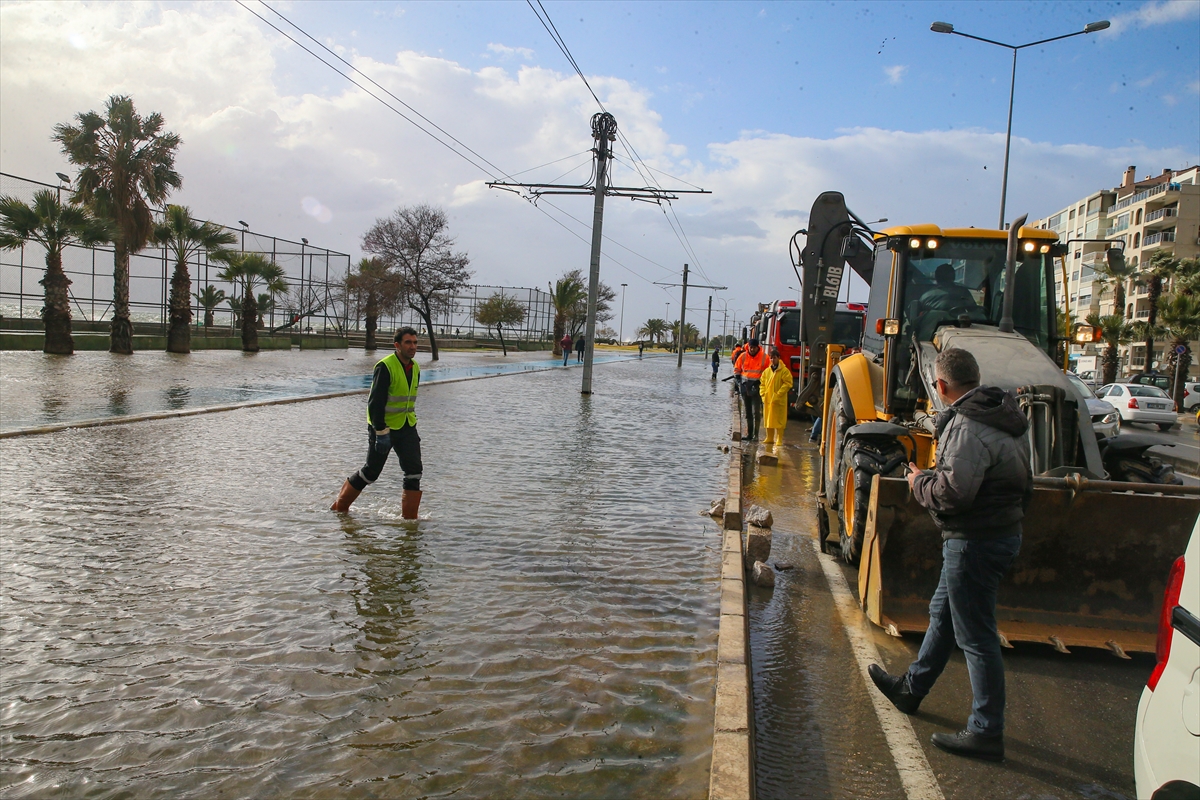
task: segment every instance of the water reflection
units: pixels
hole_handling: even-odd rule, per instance
[[[393,465],[343,519],[326,510],[345,473],[362,462],[363,396],[0,440],[0,604],[4,612],[0,796],[176,797],[697,797],[707,789],[718,612],[720,531],[695,509],[724,489],[727,457],[715,447],[728,425],[727,401],[713,401],[709,386],[661,359],[598,368],[596,396],[582,399],[576,370],[422,388],[420,407],[425,468],[423,518],[415,527],[399,522],[400,473]],[[203,382],[253,387],[296,380],[297,363],[347,369],[329,358],[278,359],[266,351],[250,361],[259,374],[230,374],[228,357],[198,358],[193,403]],[[119,375],[63,379],[103,407],[115,388],[128,392],[128,403],[159,402],[174,387],[137,358],[121,361]]]

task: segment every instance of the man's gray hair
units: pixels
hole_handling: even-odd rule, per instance
[[[974,356],[967,350],[956,348],[948,348],[941,351],[937,357],[935,364],[937,377],[947,382],[954,389],[969,389],[980,385],[980,374],[978,364]]]

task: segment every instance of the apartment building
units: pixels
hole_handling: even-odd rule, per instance
[[[1089,313],[1106,315],[1123,312],[1128,321],[1144,320],[1149,316],[1148,290],[1133,278],[1126,282],[1126,308],[1120,312],[1114,308],[1116,287],[1104,280],[1102,268],[1110,241],[1124,241],[1126,261],[1135,268],[1143,266],[1154,252],[1165,251],[1180,259],[1200,256],[1200,167],[1194,166],[1177,171],[1169,170],[1137,181],[1134,165],[1125,170],[1120,187],[1095,192],[1030,225],[1057,232],[1060,242],[1070,244],[1065,267],[1056,274],[1056,297],[1074,322],[1084,320]],[[1121,347],[1120,376],[1143,370],[1147,358],[1143,342]],[[1071,355],[1099,355],[1100,348],[1091,345],[1071,347]],[[1150,363],[1166,364],[1161,341],[1150,355]],[[1200,342],[1192,345],[1193,358],[1200,362]],[[1200,374],[1200,363],[1192,363],[1191,375]]]
[[[1126,170],[1114,204],[1107,214],[1112,224],[1108,235],[1110,239],[1124,241],[1127,262],[1136,267],[1143,268],[1155,252],[1167,252],[1177,259],[1194,258],[1200,255],[1200,167],[1194,166],[1180,171],[1164,170],[1160,175],[1136,180],[1136,167]],[[1125,317],[1132,321],[1143,320],[1149,317],[1148,288],[1136,285],[1136,279],[1127,282]],[[1123,373],[1143,370],[1147,360],[1144,343],[1135,343],[1121,348]],[[1158,342],[1149,357],[1150,364],[1166,365],[1162,349],[1170,343]],[[1103,314],[1122,313],[1113,307],[1113,297],[1110,291],[1100,309]],[[1200,373],[1200,365],[1193,364],[1191,374]],[[1200,355],[1194,342],[1192,349],[1194,358]]]

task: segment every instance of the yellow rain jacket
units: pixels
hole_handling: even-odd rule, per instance
[[[786,427],[788,407],[788,395],[793,383],[793,377],[786,364],[781,361],[778,370],[769,365],[762,371],[760,381],[760,394],[763,400],[763,414],[762,427],[782,430]]]

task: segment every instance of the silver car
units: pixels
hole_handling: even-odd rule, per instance
[[[1106,438],[1120,434],[1121,417],[1116,407],[1104,400],[1098,399],[1089,386],[1079,376],[1069,372],[1065,374],[1071,383],[1082,396],[1085,401],[1092,422],[1092,426],[1098,438]]]
[[[1178,422],[1172,399],[1162,390],[1154,386],[1116,383],[1105,386],[1096,395],[1115,407],[1118,411],[1124,423],[1134,422],[1157,425],[1163,431],[1169,430]]]

